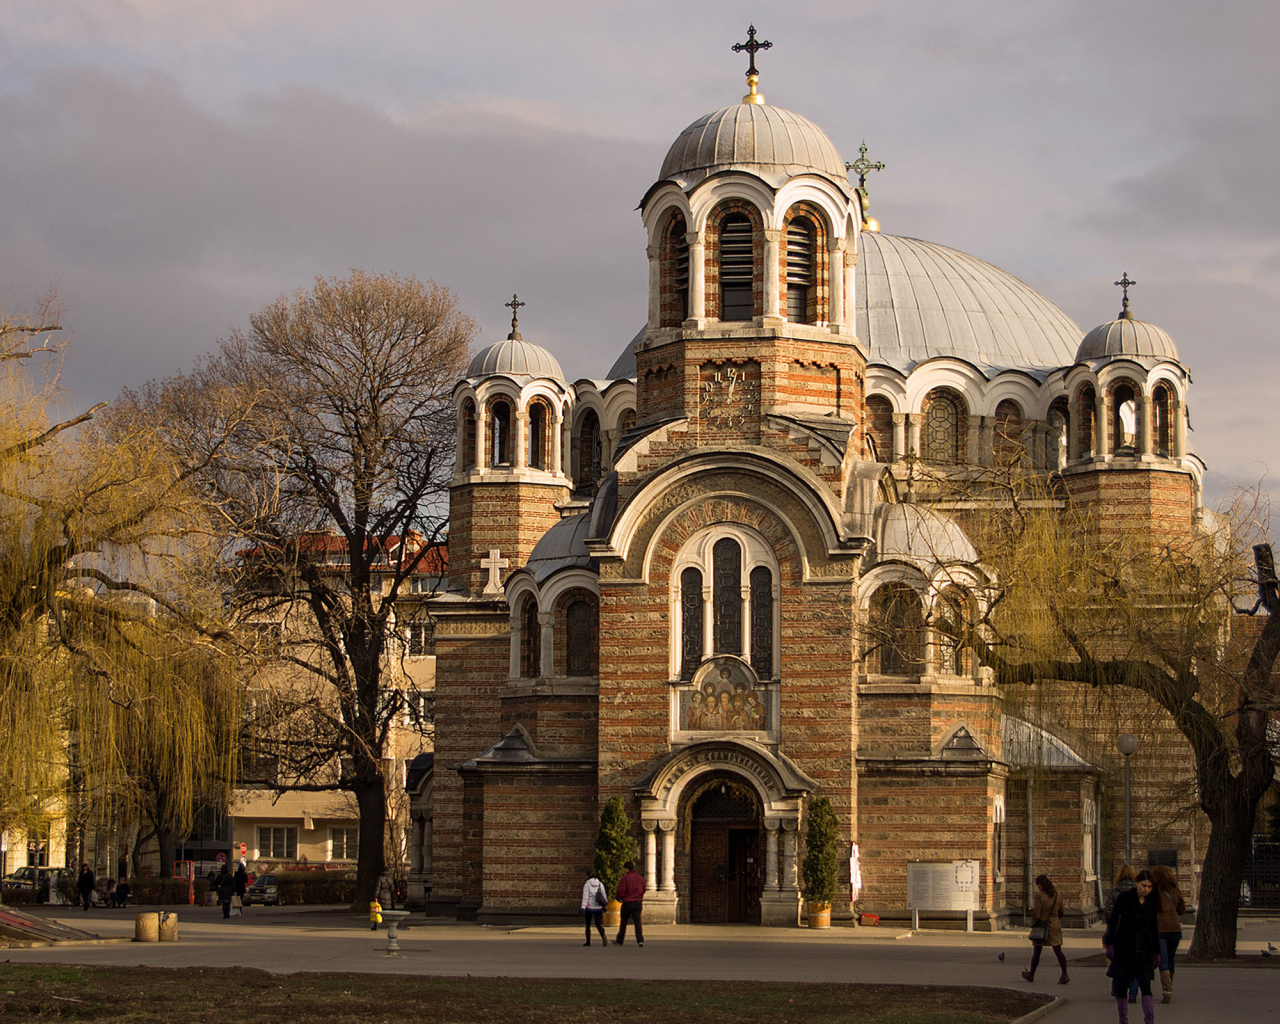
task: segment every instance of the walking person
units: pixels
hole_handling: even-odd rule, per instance
[[[230,918],[232,899],[235,893],[235,885],[233,877],[224,863],[217,879],[217,897],[222,909],[222,915],[225,920]]]
[[[1066,959],[1061,947],[1063,941],[1061,919],[1063,909],[1060,895],[1047,875],[1041,874],[1035,880],[1036,890],[1034,896],[1032,915],[1034,932],[1037,926],[1044,924],[1042,940],[1033,939],[1033,951],[1029,969],[1022,971],[1022,977],[1029,982],[1034,981],[1034,975],[1039,963],[1043,948],[1046,944],[1052,948],[1061,970],[1058,984],[1065,984],[1069,982]]]
[[[1175,955],[1182,936],[1181,915],[1186,912],[1185,900],[1179,889],[1174,871],[1167,865],[1156,865],[1151,870],[1158,900],[1157,918],[1162,996],[1162,1002],[1167,1004],[1172,1002],[1174,965]]]
[[[622,904],[620,929],[614,943],[621,946],[625,943],[628,920],[634,921],[635,938],[637,946],[644,947],[641,915],[646,885],[644,878],[637,872],[633,861],[627,861],[624,865],[626,872],[618,884],[615,897]]]
[[[603,912],[608,903],[607,891],[593,868],[588,870],[588,877],[583,886],[581,908],[585,918],[585,939],[584,946],[590,946],[592,942],[592,927],[593,923],[599,934],[602,947],[607,947],[607,940],[603,924]]]
[[[93,872],[86,864],[82,863],[77,882],[77,888],[81,898],[85,913],[89,910],[93,893],[96,887],[96,880]]]
[[[232,904],[238,916],[243,916],[244,899],[248,884],[248,877],[245,863],[239,863],[233,876],[233,884],[234,890]]]
[[[1106,899],[1103,910],[1103,921],[1109,921],[1117,898],[1123,893],[1135,889],[1135,872],[1132,866],[1126,863],[1121,866],[1116,875],[1115,882]],[[1138,992],[1138,983],[1136,977],[1130,982],[1128,997],[1128,1003],[1136,1003]],[[1109,949],[1114,945],[1108,929],[1104,931],[1102,942],[1104,948]]]
[[[1112,978],[1112,995],[1116,998],[1119,1024],[1129,1024],[1127,991],[1131,981],[1137,980],[1141,994],[1144,1024],[1154,1024],[1154,1003],[1151,986],[1159,950],[1158,925],[1158,911],[1159,897],[1150,871],[1144,869],[1137,874],[1135,888],[1123,893],[1117,898],[1107,925],[1107,933],[1112,941],[1110,966],[1106,974]]]

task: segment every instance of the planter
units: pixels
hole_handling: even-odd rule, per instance
[[[829,903],[808,903],[806,909],[808,928],[829,928],[831,924],[831,907]]]
[[[610,900],[605,909],[603,915],[603,923],[606,928],[619,928],[621,924],[621,902],[614,900]]]

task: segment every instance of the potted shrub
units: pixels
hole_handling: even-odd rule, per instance
[[[840,832],[839,822],[828,798],[819,796],[810,802],[806,835],[806,851],[802,864],[802,893],[805,898],[809,927],[830,927],[831,903],[835,895],[838,876]]]
[[[619,927],[621,905],[614,897],[618,883],[624,872],[624,864],[636,857],[636,844],[631,834],[632,824],[620,796],[614,796],[606,804],[602,813],[599,833],[595,845],[594,872],[604,885],[610,897],[610,901],[605,911],[604,924],[609,927]]]

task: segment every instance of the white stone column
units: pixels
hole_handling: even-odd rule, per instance
[[[784,830],[783,837],[783,869],[780,887],[783,891],[792,892],[798,889],[796,870],[797,838],[798,822],[787,822],[782,825]]]
[[[662,865],[660,891],[675,893],[675,834],[676,820],[664,820],[659,823],[662,834]]]
[[[1143,394],[1137,397],[1137,446],[1139,455],[1145,457],[1152,455],[1152,400],[1149,395]]]
[[[421,819],[423,830],[422,835],[422,856],[421,873],[429,878],[433,869],[433,818],[426,817]]]
[[[657,822],[652,821],[644,821],[643,826],[645,833],[645,877],[647,889],[654,892],[658,887],[657,873],[657,839],[655,830]]]
[[[920,456],[921,414],[917,413],[908,413],[907,418],[907,450],[906,454],[918,457]]]
[[[844,260],[846,240],[842,238],[837,241],[829,256],[830,261],[828,269],[829,295],[829,324],[836,327],[843,326],[845,321],[844,274]]]
[[[476,449],[475,467],[478,474],[483,475],[489,471],[492,448],[492,440],[489,436],[489,428],[490,420],[488,402],[477,402],[476,418],[477,422]]]
[[[520,617],[518,612],[514,607],[511,612],[509,630],[510,628],[511,641],[509,661],[509,678],[516,679],[520,677],[521,672],[520,655],[522,631]]]
[[[750,588],[748,581],[744,580],[740,588],[740,595],[742,603],[741,646],[740,656],[749,661],[750,657],[750,635],[751,613]]]
[[[705,246],[702,234],[697,232],[690,232],[687,236],[689,248],[689,318],[700,320],[706,318],[705,287]]]
[[[514,417],[515,421],[514,425],[515,429],[513,467],[517,472],[528,467],[528,428],[529,414],[524,408],[516,411]]]
[[[764,890],[772,892],[778,891],[778,827],[776,822],[765,822],[766,849]]]
[[[1187,437],[1188,429],[1187,410],[1181,399],[1176,399],[1176,405],[1171,408],[1170,413],[1174,418],[1175,429],[1174,434],[1174,455],[1179,458],[1184,457],[1188,450],[1188,441]]]
[[[562,437],[563,425],[563,417],[558,412],[553,420],[552,436],[551,469],[554,474],[564,474]]]
[[[779,243],[782,233],[780,229],[764,229],[763,272],[763,303],[762,316],[767,317],[781,317],[779,299],[780,266],[779,261]]]
[[[980,416],[978,419],[976,463],[982,465],[991,465],[994,461],[994,417]]]
[[[457,407],[456,434],[456,465],[459,471],[465,471],[467,468],[464,456],[466,424],[466,416],[464,411],[466,402]]]
[[[710,566],[704,576],[702,602],[704,622],[703,629],[703,658],[711,657],[713,651],[713,635],[712,631],[714,625],[712,599],[712,584]]]
[[[544,678],[551,678],[554,674],[554,611],[548,610],[539,610],[538,619],[541,632],[540,639],[540,664],[539,675]]]
[[[661,313],[661,274],[660,247],[651,245],[647,250],[649,271],[648,316],[648,324],[651,328],[659,326]]]
[[[904,458],[907,451],[907,414],[899,413],[892,413],[893,429],[893,451],[887,454],[890,462],[895,462]]]
[[[423,869],[424,855],[423,844],[425,820],[421,818],[413,818],[411,825],[410,856],[410,874],[421,874]]]
[[[1096,442],[1095,457],[1104,457],[1111,453],[1110,423],[1111,417],[1110,413],[1111,397],[1106,391],[1096,393],[1095,402],[1095,434]]]

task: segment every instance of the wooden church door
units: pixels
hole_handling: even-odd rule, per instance
[[[760,859],[760,833],[758,809],[753,795],[736,783],[721,783],[706,791],[695,803],[692,822],[690,919],[692,923],[759,923],[761,882]]]

